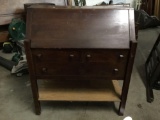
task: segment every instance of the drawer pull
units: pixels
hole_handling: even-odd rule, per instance
[[[38,54],[37,57],[37,58],[41,58],[42,56],[42,54]]]
[[[116,67],[116,69],[114,69],[114,72],[118,72],[119,71]]]
[[[124,58],[124,55],[121,55],[118,57],[123,58]]]
[[[47,68],[42,68],[42,72],[45,73],[47,72]]]
[[[89,55],[86,55],[87,58],[91,58],[91,55],[87,54]]]
[[[69,55],[71,59],[72,58],[75,56],[72,54]]]

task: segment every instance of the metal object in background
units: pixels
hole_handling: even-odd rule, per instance
[[[147,96],[147,100],[148,102],[152,102],[154,99],[153,90],[151,89],[156,89],[160,90],[160,33],[159,36],[157,40],[152,49],[151,53],[150,53],[148,58],[145,64],[146,76],[146,84]]]

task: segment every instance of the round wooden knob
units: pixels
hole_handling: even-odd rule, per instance
[[[74,54],[71,54],[69,55],[71,59],[72,58],[74,57]]]
[[[42,57],[42,54],[38,54],[37,57],[40,58]]]
[[[91,55],[89,54],[85,56],[88,58],[91,58]]]
[[[121,55],[118,57],[123,58],[124,58],[124,55]]]
[[[46,73],[47,72],[47,68],[42,68],[42,72]]]
[[[116,72],[120,71],[116,68],[113,70]]]

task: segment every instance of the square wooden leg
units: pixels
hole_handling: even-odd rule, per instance
[[[41,113],[41,108],[40,101],[36,100],[34,101],[35,107],[35,111],[36,115],[40,115]]]

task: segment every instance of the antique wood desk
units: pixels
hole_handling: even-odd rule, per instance
[[[76,7],[55,7],[33,6],[27,9],[27,39],[25,42],[25,47],[29,68],[31,84],[35,106],[36,115],[41,113],[40,101],[120,101],[119,111],[119,115],[123,115],[125,107],[129,86],[137,42],[135,39],[134,12],[132,8],[97,7],[82,7],[84,8]],[[118,80],[123,80],[122,91],[118,85]]]

